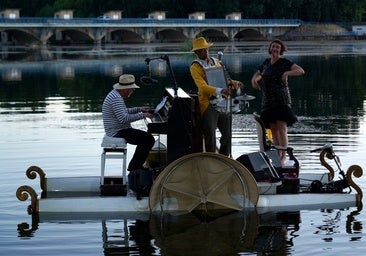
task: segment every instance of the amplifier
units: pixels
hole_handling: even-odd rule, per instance
[[[281,169],[281,162],[279,157],[277,151],[265,151],[267,152],[260,151],[242,155],[236,159],[239,162],[245,166],[253,175],[256,181],[268,181],[273,182],[281,180],[277,172]]]

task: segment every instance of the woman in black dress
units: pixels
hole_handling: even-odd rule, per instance
[[[268,51],[270,55],[270,58],[265,59],[251,79],[252,87],[263,91],[261,118],[267,128],[271,129],[273,142],[276,147],[285,149],[278,151],[283,165],[286,160],[286,149],[288,145],[287,126],[290,126],[297,122],[297,118],[291,108],[291,98],[288,86],[288,76],[300,76],[305,73],[302,68],[288,59],[281,57],[288,47],[280,40],[276,39],[270,43]],[[263,85],[261,86],[257,83],[261,80],[263,81]]]

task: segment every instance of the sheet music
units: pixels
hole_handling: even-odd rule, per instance
[[[164,97],[163,97],[162,101],[157,105],[155,109],[154,114],[158,113],[164,106],[166,103],[168,97],[166,96]]]

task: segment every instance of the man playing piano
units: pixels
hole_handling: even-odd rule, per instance
[[[205,144],[205,148],[206,152],[216,152],[216,128],[218,128],[221,134],[219,153],[227,156],[231,153],[230,146],[231,148],[230,116],[228,112],[220,111],[215,103],[215,99],[222,97],[220,96],[228,97],[231,92],[230,86],[236,89],[245,87],[240,81],[228,79],[225,74],[223,67],[218,59],[209,56],[208,50],[213,44],[207,42],[205,38],[201,37],[193,40],[193,47],[192,51],[196,54],[197,59],[190,65],[190,73],[198,89],[198,98],[201,115],[202,128]],[[213,85],[209,79],[208,73],[212,74],[217,71],[217,75],[213,75],[222,79],[220,84]],[[222,78],[218,76],[222,73]]]
[[[124,101],[124,98],[129,98],[136,88],[140,88],[135,83],[135,77],[130,74],[124,74],[119,77],[119,82],[113,85],[113,88],[106,97],[103,103],[102,110],[103,122],[106,135],[113,137],[121,137],[125,139],[128,144],[136,145],[136,148],[132,158],[128,166],[128,171],[132,171],[140,169],[144,169],[143,165],[147,158],[149,153],[155,142],[154,138],[150,133],[140,130],[132,128],[131,123],[135,121],[143,119],[147,117],[150,118],[154,115],[150,113],[150,107],[137,107],[127,108]]]

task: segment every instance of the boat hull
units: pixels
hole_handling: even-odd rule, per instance
[[[16,193],[18,199],[22,201],[31,200],[31,204],[28,208],[28,213],[48,213],[67,212],[71,213],[114,212],[128,212],[145,213],[157,211],[188,212],[195,210],[236,210],[240,211],[251,208],[286,209],[330,208],[334,207],[339,208],[357,206],[362,205],[362,191],[353,181],[350,176],[361,177],[362,169],[358,166],[351,166],[347,172],[347,179],[349,187],[337,192],[323,191],[315,191],[310,189],[313,180],[325,184],[333,182],[329,177],[328,173],[300,173],[298,178],[300,182],[299,189],[284,193],[281,189],[284,180],[271,182],[256,182],[247,169],[236,161],[213,153],[211,154],[206,153],[183,157],[170,164],[155,180],[149,197],[137,197],[135,193],[129,189],[122,177],[104,177],[104,183],[101,187],[101,176],[77,177],[53,177],[47,178],[42,169],[36,166],[32,166],[25,172],[29,179],[34,179],[39,176],[41,194],[37,194],[35,189],[26,185],[19,187]],[[120,188],[123,192],[112,195],[104,195],[102,189],[103,185],[114,187],[117,193]],[[186,182],[181,186],[180,181]]]
[[[147,197],[140,200],[138,200],[133,196],[104,197],[97,196],[95,197],[85,197],[63,198],[55,198],[39,199],[39,212],[55,212],[53,213],[62,212],[116,212],[148,212],[150,211]],[[323,208],[335,208],[356,207],[356,195],[343,193],[333,194],[321,193],[317,194],[313,193],[301,193],[299,194],[264,195],[260,195],[256,208],[270,208],[277,209],[284,208],[296,210],[300,209]],[[165,210],[174,211],[173,207]],[[156,206],[155,210],[159,210],[159,206]]]
[[[100,177],[97,176],[93,177],[78,177],[46,178],[47,193],[39,195],[34,192],[34,189],[27,186],[23,186],[18,189],[19,199],[25,201],[29,197],[21,196],[24,192],[32,197],[33,211],[49,213],[66,212],[72,213],[93,212],[150,212],[149,201],[149,197],[144,197],[138,200],[132,191],[128,191],[127,196],[100,196]],[[332,207],[348,207],[357,206],[357,194],[353,193],[307,193],[285,194],[276,194],[274,189],[269,190],[268,186],[275,186],[262,183],[260,186],[262,191],[260,195],[256,206],[247,204],[247,208],[277,208],[300,209]],[[175,211],[177,208],[177,202],[170,198],[165,198],[163,203],[165,211]],[[314,179],[320,179],[326,177],[322,174],[305,174],[301,174],[305,181],[309,178]],[[152,211],[160,211],[162,207],[158,204],[153,207]],[[272,190],[271,194],[262,194],[267,192]],[[113,177],[108,178],[113,179]]]

